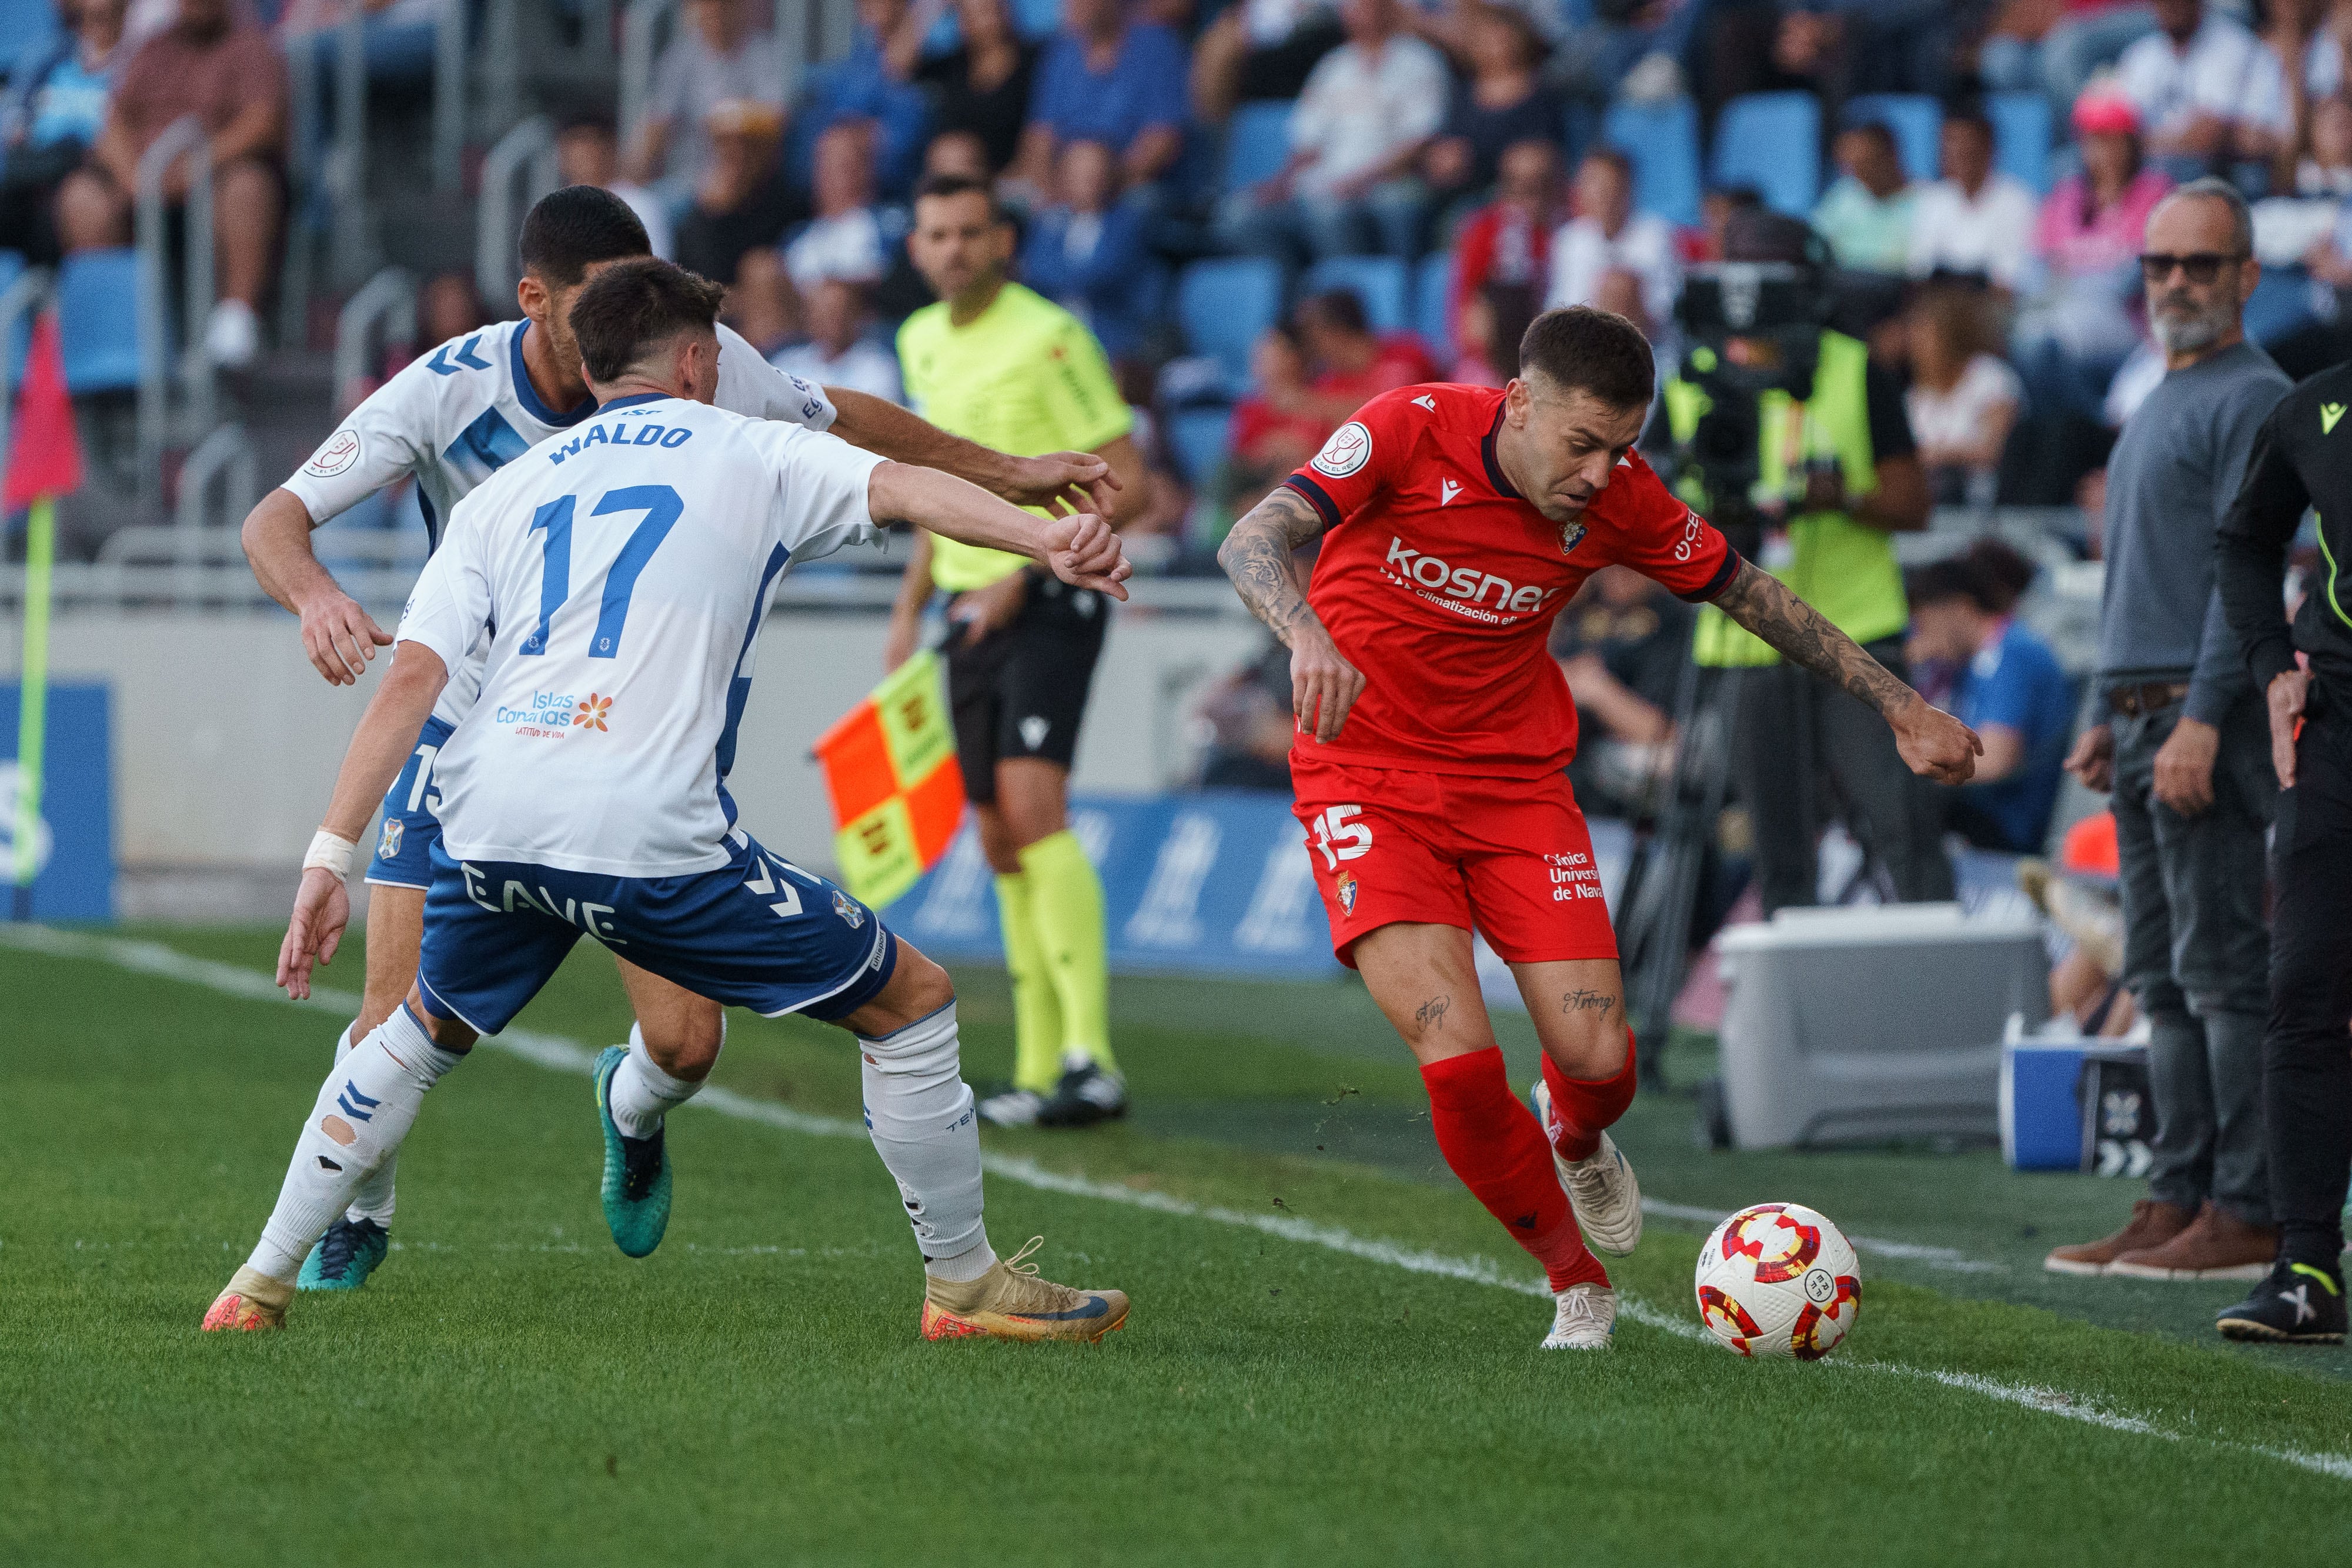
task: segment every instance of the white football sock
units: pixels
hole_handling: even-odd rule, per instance
[[[632,1025],[628,1055],[615,1071],[607,1088],[607,1104],[617,1128],[631,1138],[648,1138],[662,1127],[667,1112],[694,1096],[703,1086],[703,1081],[686,1081],[670,1076],[654,1062],[645,1043],[640,1026]],[[722,1019],[721,1048],[723,1051],[724,1026]]]
[[[273,1279],[293,1282],[308,1252],[337,1215],[343,1213],[364,1177],[396,1148],[413,1123],[424,1093],[463,1056],[436,1047],[404,1005],[333,1067],[305,1123],[276,1207],[247,1266]]]
[[[859,1038],[866,1118],[875,1147],[898,1184],[929,1271],[954,1269],[940,1278],[978,1278],[994,1260],[984,1234],[979,1141],[971,1092],[961,1078],[955,1008],[953,1003],[882,1040]]]
[[[345,1215],[352,1220],[372,1219],[388,1228],[395,1209],[394,1182],[397,1155],[396,1149],[362,1181]],[[337,1043],[336,1061],[340,1064],[355,1047],[352,1033],[355,1024],[347,1026]]]

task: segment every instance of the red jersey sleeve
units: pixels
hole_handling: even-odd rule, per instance
[[[1328,531],[1335,528],[1383,489],[1391,475],[1403,473],[1414,449],[1429,427],[1420,410],[1411,407],[1412,387],[1405,387],[1380,394],[1362,405],[1353,417],[1333,433],[1311,460],[1295,472],[1285,483],[1314,505]]]
[[[1741,559],[1720,532],[1670,491],[1638,453],[1632,453],[1593,507],[1607,528],[1601,544],[1610,559],[1654,579],[1688,602],[1711,601],[1732,580]]]

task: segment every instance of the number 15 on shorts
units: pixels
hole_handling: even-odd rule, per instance
[[[1370,825],[1352,820],[1361,815],[1360,805],[1331,805],[1314,818],[1315,840],[1312,847],[1322,854],[1328,869],[1335,869],[1340,862],[1362,857],[1372,847],[1373,836]]]

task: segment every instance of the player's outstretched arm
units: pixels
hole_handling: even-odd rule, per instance
[[[1118,517],[1117,494],[1124,486],[1109,461],[1093,453],[1066,452],[1025,458],[1014,457],[947,433],[913,413],[882,399],[849,389],[827,386],[824,392],[835,405],[836,417],[830,433],[856,446],[897,463],[935,469],[968,481],[1015,505],[1094,514],[1108,519]]]
[[[1933,706],[1775,578],[1743,559],[1731,582],[1713,601],[1725,613],[1792,662],[1835,684],[1881,714],[1894,731],[1900,754],[1914,772],[1948,785],[1967,782],[1983,743],[1964,723]]]
[[[888,461],[874,469],[869,482],[868,512],[877,520],[906,520],[961,542],[1027,556],[1045,565],[1066,582],[1127,599],[1124,582],[1132,573],[1117,537],[1099,517],[1088,513],[1045,518],[1017,508],[961,478],[936,470]]]
[[[1247,607],[1291,650],[1295,725],[1321,742],[1336,739],[1349,709],[1364,689],[1365,677],[1340,654],[1332,638],[1301,592],[1294,570],[1294,551],[1320,533],[1323,522],[1313,506],[1295,490],[1280,486],[1236,523],[1218,550],[1218,559]]]
[[[308,998],[312,963],[331,963],[349,920],[350,907],[345,880],[352,854],[383,795],[400,773],[446,681],[446,665],[432,649],[415,641],[401,642],[347,749],[328,810],[308,857],[277,967],[277,983],[297,1000]]]
[[[331,685],[353,685],[380,648],[394,641],[339,584],[315,557],[311,535],[314,525],[303,502],[286,488],[273,488],[255,506],[241,528],[241,544],[258,584],[278,603],[299,617],[304,651],[314,665]]]

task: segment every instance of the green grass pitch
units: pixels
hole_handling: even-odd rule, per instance
[[[1865,1302],[1855,1335],[1825,1364],[1748,1364],[1696,1336],[1687,1294],[1698,1229],[1654,1222],[1638,1255],[1612,1271],[1637,1309],[1607,1354],[1538,1354],[1549,1311],[1528,1263],[1460,1188],[1389,1159],[1339,1157],[1345,1115],[1409,1121],[1417,1084],[1399,1046],[1341,1056],[1247,987],[1217,1030],[1147,988],[1123,987],[1118,1040],[1139,1092],[1181,1107],[1181,1118],[1077,1137],[992,1135],[991,1235],[1003,1251],[1040,1232],[1047,1277],[1126,1288],[1136,1302],[1128,1328],[1097,1348],[919,1341],[919,1267],[890,1183],[858,1137],[855,1059],[835,1031],[738,1017],[716,1081],[740,1100],[681,1111],[671,1125],[678,1207],[661,1250],[632,1263],[612,1248],[596,1205],[599,1141],[586,1078],[488,1044],[432,1094],[402,1157],[395,1252],[358,1296],[299,1298],[285,1334],[203,1337],[196,1321],[258,1232],[339,1024],[334,1017],[125,964],[143,951],[82,938],[76,956],[0,937],[0,1563],[2173,1563],[2306,1559],[2352,1527],[2352,1423],[2342,1384],[2273,1361],[1994,1299],[1965,1273],[1947,1291],[1864,1258]],[[520,1026],[591,1048],[625,1037],[628,1020],[609,962],[586,944]],[[965,1027],[971,1077],[1010,1059],[1002,989],[976,977]],[[198,959],[266,972],[275,936],[147,934]],[[1224,1122],[1296,1127],[1334,1147],[1206,1136]],[[1362,1007],[1334,987],[1328,1009],[1357,1030]],[[356,986],[356,946],[321,979]]]

